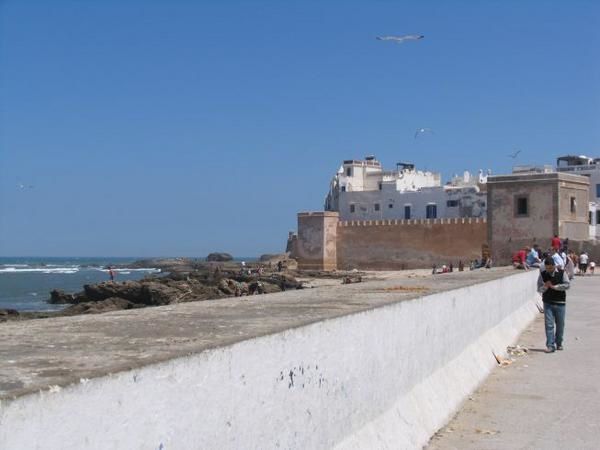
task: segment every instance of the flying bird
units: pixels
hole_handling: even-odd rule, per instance
[[[429,128],[420,128],[416,130],[414,137],[415,139],[420,135],[427,132],[434,134],[433,130]]]
[[[522,150],[517,150],[517,151],[511,154],[507,155],[508,156],[514,159],[516,159],[517,155],[522,152],[520,151]]]
[[[411,35],[393,36],[377,36],[376,38],[377,40],[386,41],[392,41],[401,44],[406,41],[414,41],[419,40],[424,38],[424,35],[410,34]]]
[[[20,189],[31,189],[35,186],[31,185],[26,185],[22,183],[20,183],[16,186]]]

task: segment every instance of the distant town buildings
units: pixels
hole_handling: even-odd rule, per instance
[[[492,176],[490,171],[473,176],[467,171],[442,185],[440,173],[418,170],[411,163],[399,162],[394,170],[385,170],[373,155],[361,160],[345,160],[332,179],[325,202],[325,211],[298,213],[298,235],[289,235],[288,248],[299,263],[299,268],[326,269],[391,269],[458,264],[490,255],[497,264],[510,264],[511,253],[534,243],[547,248],[553,235],[569,239],[570,247],[576,251],[584,249],[600,256],[600,159],[583,156],[560,156],[555,167],[547,165],[514,166],[512,174]]]
[[[478,176],[473,176],[466,170],[462,176],[455,175],[450,182],[442,186],[440,173],[417,170],[412,163],[398,162],[395,170],[384,170],[380,162],[373,156],[368,156],[363,160],[345,160],[331,181],[330,189],[325,201],[325,211],[334,211],[339,213],[340,220],[423,219],[477,217],[485,217],[487,212],[485,184],[490,171],[485,174],[480,170]]]

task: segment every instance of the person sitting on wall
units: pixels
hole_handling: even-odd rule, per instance
[[[526,249],[522,249],[513,254],[512,263],[513,263],[513,267],[516,269],[528,270],[528,267],[526,263]]]
[[[540,254],[539,256],[537,245],[534,245],[530,250],[527,255],[526,262],[529,267],[534,267],[539,268],[541,265],[542,261],[540,258]]]

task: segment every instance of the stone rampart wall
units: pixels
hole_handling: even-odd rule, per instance
[[[487,223],[485,219],[473,218],[447,219],[383,220],[361,221],[339,221],[337,229],[337,264],[339,269],[387,270],[417,268],[429,268],[434,264],[439,265],[452,263],[456,268],[461,260],[467,265],[472,259],[481,259],[482,248],[487,242]]]

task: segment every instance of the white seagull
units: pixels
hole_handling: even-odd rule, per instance
[[[393,36],[377,36],[376,39],[382,41],[392,41],[401,44],[406,41],[414,41],[419,40],[424,38],[424,35],[410,34],[411,35]]]
[[[516,159],[516,157],[517,157],[520,152],[521,154],[521,150],[517,150],[517,151],[511,154],[507,155],[508,156],[514,159]]]
[[[432,129],[428,128],[420,128],[416,130],[414,137],[415,139],[421,134],[428,132],[432,134],[435,134]]]

